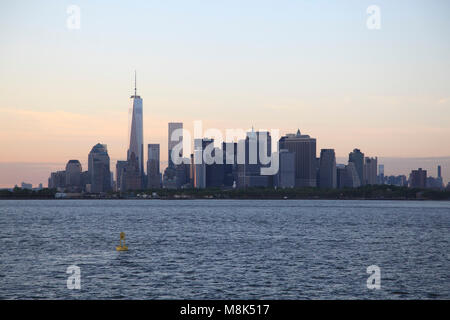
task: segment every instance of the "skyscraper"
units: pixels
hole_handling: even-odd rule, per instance
[[[176,140],[172,141],[172,136],[175,131],[179,129],[183,129],[183,123],[177,122],[170,122],[168,125],[168,165],[170,168],[174,167],[174,163],[172,159],[172,155],[171,154],[174,147],[178,144],[183,142],[183,137],[181,133],[178,137],[173,136]],[[181,158],[183,155],[182,148],[181,148],[179,157],[180,156]]]
[[[443,188],[444,186],[443,182],[441,169],[441,165],[438,165],[437,170],[437,180],[436,178],[437,182],[438,188]]]
[[[349,153],[349,158],[348,162],[352,162],[353,163],[359,178],[359,184],[362,185],[364,184],[364,154],[360,150],[355,148],[353,152]]]
[[[233,186],[233,184],[237,179],[237,143],[233,142],[223,142],[222,145],[223,156],[224,176],[224,186]]]
[[[121,184],[120,188],[121,192],[136,190],[140,190],[142,187],[142,177],[138,161],[138,160],[133,151],[127,161],[126,166],[122,170]]]
[[[224,168],[225,168],[223,163],[216,163],[216,162],[212,164],[206,164],[206,187],[220,187],[224,185]],[[211,155],[213,157],[220,157],[223,162],[223,150],[219,148],[216,147],[212,150]]]
[[[161,188],[160,160],[160,144],[148,144],[148,149],[147,172],[148,177],[147,180],[147,188]]]
[[[72,192],[73,191],[79,191],[81,188],[81,178],[82,168],[81,163],[77,160],[69,160],[69,161],[66,165],[66,187],[70,188]]]
[[[426,188],[437,189],[441,189],[444,187],[442,178],[441,167],[439,164],[437,167],[437,176],[436,178],[431,176],[427,177],[426,182]]]
[[[363,177],[364,175],[364,185],[373,185],[377,184],[377,157],[373,158],[367,157],[365,159]]]
[[[191,166],[189,162],[189,159],[185,158],[187,159],[183,159],[183,161],[181,164],[175,165],[176,187],[177,189],[182,188],[189,186],[191,186],[190,183],[190,168]]]
[[[361,184],[357,170],[354,162],[348,162],[348,163],[345,167],[345,173],[343,187],[356,188],[361,186]]]
[[[419,170],[412,170],[410,175],[410,179],[409,183],[411,188],[426,188],[427,172],[426,170],[422,170],[422,168],[417,169]]]
[[[274,180],[274,185],[279,188],[295,188],[295,154],[285,149],[279,149],[279,169]]]
[[[124,173],[123,174],[125,166],[126,168],[127,162],[128,161],[124,161],[118,160],[116,164],[116,191],[121,191],[122,184],[122,180]]]
[[[378,184],[385,184],[384,169],[384,164],[379,164],[378,167]]]
[[[211,144],[215,144],[213,139],[202,138],[204,139],[194,139],[194,150],[193,165],[193,176],[194,174],[193,186],[196,188],[207,188],[207,182],[206,173],[207,175],[206,167],[207,165],[204,160],[203,155],[205,148]]]
[[[141,97],[137,95],[136,78],[136,72],[135,74],[135,82],[134,95],[131,96],[132,102],[129,112],[131,116],[130,135],[130,141],[129,148],[127,154],[127,160],[129,161],[133,152],[134,154],[138,165],[141,178],[144,176],[144,166],[143,143],[143,103]]]
[[[316,170],[317,166],[316,153],[316,139],[312,138],[308,135],[302,135],[299,129],[296,134],[288,134],[280,138],[279,143],[279,149],[286,149],[295,154],[295,187],[314,187],[317,185],[316,178]]]
[[[182,146],[183,138],[182,131],[175,132],[183,129],[183,123],[175,122],[169,122],[168,125],[168,167],[164,170],[163,179],[163,187],[171,189],[179,188],[187,182],[185,177],[182,173],[186,168],[183,166],[179,168],[175,164],[175,159],[172,158],[172,152],[177,145],[181,143],[179,151],[179,161],[182,162],[183,150]],[[178,161],[177,163],[181,165]]]
[[[66,172],[64,171],[59,171],[55,172],[52,172],[50,177],[48,181],[48,188],[54,189],[58,189],[62,191],[63,191],[66,186]]]
[[[240,146],[244,145],[245,151],[245,164],[237,164],[237,185],[239,188],[246,187],[270,187],[273,183],[273,176],[265,175],[261,175],[261,168],[268,167],[271,165],[271,156],[272,152],[271,147],[271,136],[269,132],[265,131],[254,131],[252,128],[252,131],[247,132],[246,139],[238,142],[237,150],[239,150]],[[268,159],[269,163],[266,163]]]
[[[107,192],[111,190],[110,162],[106,144],[102,144],[98,143],[92,149],[89,154],[88,159],[88,170],[90,177],[91,187],[90,191],[93,193]]]
[[[337,184],[337,188],[342,188],[346,187],[346,182],[347,170],[345,165],[343,164],[337,164],[336,167],[336,173],[337,180],[336,178]]]
[[[319,175],[319,179],[318,183],[320,188],[336,188],[337,185],[336,180],[337,179],[336,174],[337,174],[336,167],[336,160],[335,153],[334,149],[322,149],[320,154]]]

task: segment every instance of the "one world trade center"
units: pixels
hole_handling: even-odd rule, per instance
[[[144,178],[144,170],[143,147],[143,105],[141,97],[137,95],[136,80],[136,71],[135,73],[135,83],[134,94],[130,97],[132,100],[132,104],[129,111],[131,120],[130,133],[130,142],[128,151],[127,156],[128,161],[132,160],[132,157],[136,159],[139,166],[140,176]]]

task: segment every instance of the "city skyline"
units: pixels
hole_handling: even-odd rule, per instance
[[[142,159],[136,158],[137,168],[141,168],[140,173],[141,184],[144,188],[147,184],[145,181],[144,176],[149,173],[143,167],[144,159],[147,163],[148,158],[143,157],[144,144],[150,148],[150,146],[158,146],[158,157],[159,153],[160,146],[165,144],[155,143],[147,143],[141,139],[136,138],[139,136],[142,136],[142,130],[144,126],[142,119],[143,108],[142,105],[142,98],[137,95],[136,80],[136,70],[135,73],[135,80],[134,95],[131,96],[132,102],[131,106],[129,110],[129,123],[128,136],[129,146],[126,157],[127,161],[122,161],[121,158],[117,159],[111,159],[111,163],[116,163],[125,162],[130,161],[130,156],[133,155],[134,157],[134,152],[129,150],[135,149],[140,150],[137,146],[141,145],[142,146],[140,151],[142,155]],[[188,140],[184,140],[182,135],[179,140],[175,142],[170,140],[171,133],[172,133],[177,129],[183,129],[183,122],[168,122],[168,135],[167,139],[168,143],[168,152],[169,156],[172,148],[181,141],[185,149],[187,145],[191,145],[191,151],[195,153],[195,139]],[[439,162],[435,163],[435,167],[430,167],[430,165],[425,162],[423,166],[420,162],[419,165],[421,170],[422,167],[429,172],[430,176],[434,176],[433,172],[437,170],[439,172],[437,176],[441,173],[442,167],[444,168],[443,181],[445,187],[447,181],[445,172],[447,171],[445,169],[447,166],[445,162],[447,159],[450,163],[450,157],[443,157],[439,158],[429,158],[425,160],[430,161],[440,161],[437,159],[444,159],[444,161]],[[364,156],[364,153],[361,153],[361,165],[358,166],[355,162],[355,171],[358,175],[359,179],[361,180],[360,174],[362,174],[363,167],[360,166],[364,164],[364,170],[366,170],[366,161],[375,160],[375,178],[378,170],[377,161],[378,157],[373,158]],[[297,129],[297,134],[289,133],[280,138],[280,143],[286,138],[297,137],[310,139],[310,135],[303,135],[300,133],[300,129]],[[169,161],[160,160],[158,167],[160,167],[160,176],[164,170],[164,169],[170,166]],[[318,152],[321,156],[323,151],[327,151],[329,150],[335,153],[335,149],[320,149],[316,150],[316,138],[311,138],[314,142],[314,150],[317,151],[313,153],[317,156]],[[409,172],[402,171],[398,171],[390,172],[391,176],[399,175],[403,175],[407,176]],[[335,157],[340,163],[336,162],[337,165],[341,165],[345,163],[345,157]],[[353,151],[349,153],[349,157],[348,161],[351,162],[351,155],[356,152],[361,152],[356,147]],[[111,172],[116,177],[115,181],[117,182],[119,179],[117,170],[112,169]],[[31,179],[22,179],[21,182],[22,185],[27,184],[27,186]],[[228,143],[231,142],[236,142],[240,139],[235,139],[231,141],[224,139],[223,143],[224,142]],[[247,135],[255,130],[252,125],[252,128],[247,130]],[[78,159],[76,160],[69,160],[68,165],[73,161],[77,161],[81,167],[82,160],[80,163]],[[202,128],[202,132],[207,132],[212,128]],[[393,158],[396,160],[403,161],[409,158]],[[8,188],[12,185],[5,185],[3,186],[0,185],[0,188]],[[31,185],[38,184],[42,184],[41,180],[37,183],[32,181]],[[208,135],[202,137],[202,139],[206,140],[210,139]],[[417,169],[415,165],[411,167],[411,172]],[[316,177],[313,179],[317,179],[317,187],[321,177]],[[279,149],[286,151],[284,145]],[[100,146],[100,142],[93,147],[94,148]],[[389,168],[386,172],[388,172],[385,176],[389,176]],[[380,165],[383,165],[383,173],[384,175],[384,163]],[[2,168],[0,162],[0,173]],[[136,125],[140,129],[136,130]],[[112,168],[116,167],[113,164],[111,167]],[[184,154],[184,157],[187,157],[187,154]],[[317,160],[322,159],[320,156]],[[369,182],[365,181],[364,180],[364,184]],[[61,168],[57,167],[56,169],[58,170]],[[91,163],[88,160],[87,164]],[[303,184],[298,184],[299,187]],[[313,157],[314,161],[317,159]],[[375,181],[376,178],[371,180]],[[65,172],[63,171],[57,171],[60,172]],[[320,164],[317,166],[320,167]],[[193,131],[195,132],[195,128]],[[106,143],[104,146],[106,147]],[[15,183],[16,185],[19,183]]]
[[[445,186],[448,180],[450,184],[450,178],[449,180],[450,175],[446,174],[446,168],[449,167],[446,163],[447,160],[450,164],[450,157],[442,157],[440,158],[411,158],[391,158],[390,161],[406,162],[406,167],[411,168],[405,170],[399,169],[398,163],[395,170],[386,170],[386,176],[404,175],[408,176],[409,172],[417,169],[418,167],[423,168],[429,172],[429,176],[435,176],[434,173],[437,170],[441,171],[444,167],[443,182]],[[140,96],[136,96],[136,86],[135,88],[135,95],[130,97],[133,98],[133,102],[129,112],[130,112],[130,128],[134,127],[133,126],[132,121],[134,117],[135,105],[135,98],[139,98],[140,114],[142,114],[142,100]],[[183,128],[183,122],[169,122],[168,124],[169,130],[167,139],[169,137],[170,133],[177,128]],[[190,151],[194,152],[195,146],[195,138],[190,141],[183,140],[181,136],[181,141],[183,141],[183,148],[186,148],[186,144],[191,144],[192,150]],[[160,165],[160,174],[165,171],[163,170],[169,166],[168,161],[160,160],[159,167]],[[42,181],[35,182],[28,179],[20,179],[22,184],[31,182],[32,185],[37,185],[42,183]],[[336,164],[341,165],[347,161],[346,157],[336,157]],[[127,157],[122,157],[117,159],[111,158],[111,163],[123,162],[127,162],[120,159],[129,158],[129,152],[127,152]],[[148,143],[144,141],[144,145],[149,147],[154,145],[159,147],[165,143]],[[61,169],[61,164],[52,164],[52,171]],[[133,136],[132,131],[134,131],[129,129],[129,134],[130,148],[133,143],[131,137]],[[113,169],[115,166],[111,164],[111,173],[114,173],[114,177],[117,177],[117,171]],[[168,150],[176,144],[168,139]],[[321,150],[324,151],[329,150],[336,151],[333,149],[317,149],[316,155],[321,154]],[[411,165],[407,164],[408,160],[416,160],[417,165]],[[89,161],[85,162],[81,159],[82,166],[87,166],[89,163]],[[369,157],[364,157],[364,154],[362,154],[362,159],[371,161],[369,160],[373,159]],[[297,134],[287,134],[287,136],[291,136],[300,135],[298,128]],[[0,185],[0,188],[8,188],[12,185],[5,185],[3,186]],[[253,131],[254,129],[252,126],[252,129],[248,129],[246,133]],[[203,136],[202,140],[203,139],[209,140],[208,136]],[[350,154],[356,151],[360,152],[356,147]],[[211,128],[203,128],[204,132]],[[375,168],[377,168],[377,165],[375,161]],[[0,162],[0,172],[2,170]],[[314,143],[316,143],[316,139],[314,138]],[[434,163],[432,164],[428,163],[431,161]],[[69,160],[68,165],[71,161],[75,160]],[[237,142],[236,138],[233,142]],[[100,143],[95,144],[100,146]],[[188,156],[185,153],[184,157]],[[309,137],[307,134],[306,136],[308,139]],[[422,160],[424,162],[417,162]],[[16,185],[20,183],[17,181]],[[224,141],[225,142],[231,142],[229,141]],[[375,160],[378,158],[376,156]],[[384,166],[384,162],[382,165]],[[362,170],[361,168],[358,170]]]
[[[183,122],[186,129],[192,130],[193,120],[203,120],[206,128],[255,128],[259,129],[280,128],[281,135],[300,129],[317,139],[317,150],[334,148],[338,162],[356,147],[371,156],[378,156],[378,162],[386,165],[386,175],[394,172],[382,158],[444,158],[442,165],[444,181],[450,181],[449,150],[444,147],[450,139],[450,71],[449,22],[445,15],[450,5],[443,0],[426,7],[417,1],[377,2],[381,9],[382,30],[368,30],[366,25],[368,1],[333,4],[322,2],[284,3],[273,13],[269,2],[261,1],[253,15],[248,15],[256,6],[231,2],[226,7],[219,4],[179,3],[179,11],[158,3],[133,2],[128,8],[112,3],[108,7],[81,1],[81,30],[66,30],[66,4],[49,4],[43,9],[42,4],[18,2],[3,5],[0,14],[1,67],[0,88],[0,187],[10,187],[23,181],[35,184],[47,182],[37,167],[51,167],[47,172],[62,169],[68,160],[77,159],[87,168],[86,156],[92,146],[99,142],[107,144],[112,164],[124,159],[129,143],[127,139],[127,99],[132,88],[132,70],[139,70],[140,93],[145,98],[143,155],[149,143],[159,143],[163,171],[167,162],[167,122]],[[424,163],[410,168],[424,167],[435,176],[435,168]],[[233,21],[225,27],[216,21]],[[157,17],[162,14],[170,19],[166,22]],[[120,14],[124,24],[115,24]],[[242,13],[234,11],[239,4]],[[265,38],[258,33],[264,29]]]
[[[64,171],[52,172],[48,180],[48,187],[59,191],[72,192],[103,193],[110,191],[123,193],[150,188],[167,188],[172,189],[195,188],[245,188],[249,187],[280,188],[318,187],[327,189],[356,188],[361,186],[387,184],[417,188],[444,189],[445,181],[442,176],[442,166],[438,164],[436,177],[421,168],[411,170],[409,178],[404,174],[385,176],[384,164],[378,165],[378,157],[369,157],[355,147],[348,157],[348,164],[337,164],[334,149],[322,149],[317,158],[316,139],[299,131],[279,137],[277,131],[270,130],[275,136],[268,131],[251,130],[240,134],[233,140],[223,140],[219,131],[214,134],[217,139],[200,137],[198,130],[202,128],[201,123],[196,123],[193,154],[189,149],[190,159],[183,152],[183,135],[191,136],[189,132],[181,132],[184,123],[168,123],[168,134],[169,158],[174,157],[161,176],[160,165],[159,144],[148,144],[147,172],[142,172],[135,153],[128,151],[126,161],[116,161],[116,181],[111,167],[106,144],[96,144],[89,154],[89,169],[83,173],[81,163],[77,160],[69,160]],[[135,103],[132,104],[133,124],[135,121]],[[22,188],[32,188],[31,184],[22,182]],[[135,136],[132,128],[130,136]],[[274,150],[270,145],[278,145]],[[130,146],[135,144],[131,138]]]

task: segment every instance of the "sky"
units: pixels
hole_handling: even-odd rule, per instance
[[[437,159],[429,170],[442,159],[444,179],[450,180],[450,33],[450,2],[445,0],[373,1],[356,0],[328,1],[315,0],[245,1],[224,0],[144,1],[44,1],[0,1],[0,187],[10,187],[23,181],[46,184],[50,170],[62,170],[69,159],[79,159],[85,166],[89,150],[98,142],[107,144],[113,168],[116,160],[126,159],[128,119],[135,70],[137,70],[137,89],[144,105],[144,143],[161,143],[161,161],[167,162],[167,122],[183,122],[186,129],[192,130],[194,120],[203,120],[203,128],[234,129],[279,129],[282,134],[298,130],[317,138],[318,155],[321,148],[334,148],[338,157],[346,158],[351,150],[358,147],[368,156],[409,159]],[[369,29],[367,8],[375,4],[380,10],[380,29]],[[70,4],[80,8],[80,29],[67,28],[73,14],[66,12]],[[406,174],[418,163],[405,161],[403,169],[385,167],[385,173]]]

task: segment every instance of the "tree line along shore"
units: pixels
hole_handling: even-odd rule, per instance
[[[10,190],[0,190],[0,199],[169,199],[171,200],[182,199],[278,199],[282,200],[291,199],[364,200],[450,200],[450,190],[421,189],[386,185],[368,185],[357,188],[331,189],[309,188],[289,188],[284,189],[262,188],[228,189],[213,188],[201,189],[183,189],[179,190],[171,189],[157,189],[137,190],[132,192],[122,193],[113,192],[100,194],[92,194],[86,193],[74,194],[58,192],[56,189],[49,189],[33,190],[17,188]]]

